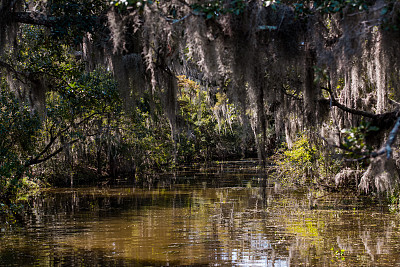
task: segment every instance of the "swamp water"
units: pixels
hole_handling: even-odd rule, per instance
[[[385,206],[365,201],[359,197],[341,194],[323,193],[297,189],[284,189],[271,182],[265,187],[260,187],[262,178],[255,172],[255,168],[240,168],[244,163],[219,165],[202,173],[183,172],[175,177],[158,182],[152,187],[140,188],[136,186],[56,189],[47,190],[32,198],[25,205],[25,212],[21,222],[13,224],[0,224],[0,266],[173,266],[177,265],[246,266],[400,266],[400,215],[391,214]]]

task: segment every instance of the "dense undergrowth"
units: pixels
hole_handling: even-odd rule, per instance
[[[134,182],[148,175],[170,171],[180,165],[219,159],[221,160],[241,158],[254,152],[254,140],[244,130],[239,109],[231,103],[223,91],[210,92],[185,76],[178,76],[179,80],[177,96],[179,108],[177,115],[178,132],[173,134],[160,96],[149,90],[144,90],[142,94],[136,96],[132,107],[126,108],[118,90],[118,84],[109,71],[100,68],[87,72],[81,62],[71,55],[71,48],[67,46],[49,47],[46,32],[40,28],[25,27],[22,34],[27,36],[21,43],[19,68],[33,72],[38,71],[45,71],[51,78],[49,82],[52,88],[43,95],[44,105],[39,105],[28,95],[17,95],[17,91],[2,77],[0,96],[0,199],[10,204],[9,200],[23,197],[27,190],[45,186],[69,186],[87,184],[114,183],[118,178]],[[18,81],[13,85],[18,87]]]
[[[265,164],[266,154],[273,154],[275,177],[287,184],[322,185],[328,188],[351,187],[357,191],[361,182],[368,193],[388,188],[389,194],[396,195],[398,155],[388,164],[366,158],[381,145],[388,131],[398,116],[399,96],[397,90],[399,62],[394,52],[398,47],[398,34],[385,29],[390,21],[397,28],[399,6],[392,1],[212,1],[187,3],[183,1],[73,1],[7,1],[0,3],[0,20],[4,26],[0,31],[0,64],[1,70],[0,115],[0,198],[5,202],[15,198],[33,186],[71,186],[85,184],[111,183],[123,178],[133,182],[155,173],[168,172],[181,165],[216,160],[227,160],[257,155]],[[276,141],[295,135],[292,144],[284,144],[275,152]],[[332,142],[321,139],[318,134],[324,131]]]
[[[363,155],[374,149],[369,140],[378,129],[370,124],[362,121],[359,126],[342,130],[342,141],[343,147],[324,146],[321,138],[313,136],[311,131],[301,132],[297,135],[290,146],[284,141],[276,152],[270,159],[272,163],[272,177],[284,186],[293,187],[305,187],[336,192],[344,192],[356,195],[366,195],[372,198],[377,198],[382,202],[387,204],[392,212],[400,212],[400,190],[398,186],[394,186],[383,191],[376,188],[379,186],[386,186],[387,182],[385,179],[394,179],[391,173],[386,170],[388,166],[384,155],[376,159],[372,158],[363,158]],[[376,175],[375,180],[381,179],[384,185],[372,184],[371,187],[375,187],[367,191],[363,185],[363,179],[368,179],[368,175]],[[378,162],[378,167],[374,167],[374,162]]]
[[[312,142],[308,134],[304,132],[298,134],[291,147],[288,147],[287,142],[283,143],[276,153],[272,158],[274,165],[274,177],[285,185],[318,186],[323,186],[329,188],[336,187],[334,177],[342,166],[342,161],[335,159],[327,150],[320,149],[321,143]]]

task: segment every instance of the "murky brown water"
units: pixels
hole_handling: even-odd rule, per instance
[[[168,265],[259,266],[400,266],[400,218],[377,203],[370,203],[356,197],[299,190],[284,190],[270,182],[266,189],[258,187],[258,175],[242,171],[238,176],[234,170],[224,171],[216,175],[190,174],[186,177],[178,177],[149,189],[129,187],[109,188],[57,189],[47,191],[31,199],[22,223],[1,225],[0,242],[0,266],[164,266]]]

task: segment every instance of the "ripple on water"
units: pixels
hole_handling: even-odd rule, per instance
[[[265,266],[391,266],[400,264],[400,227],[398,217],[376,203],[367,202],[359,197],[354,196],[297,190],[283,190],[272,185],[266,189],[258,188],[256,183],[244,175],[246,182],[235,180],[238,186],[234,187],[232,182],[210,182],[210,180],[179,184],[160,187],[152,189],[114,188],[90,188],[71,190],[49,190],[33,199],[26,209],[23,224],[11,227],[0,226],[0,265],[20,266],[32,264],[37,265],[68,265],[72,266],[93,265],[137,266],[146,265],[156,266],[165,265],[218,265]],[[230,172],[224,179],[229,179]]]

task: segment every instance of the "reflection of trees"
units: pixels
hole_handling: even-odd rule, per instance
[[[69,258],[69,263],[78,262],[86,255],[96,255],[99,259],[92,259],[91,265],[104,262],[100,257],[111,257],[116,250],[123,250],[124,243],[116,243],[117,247],[111,241],[115,238],[130,236],[123,229],[133,223],[131,211],[137,214],[152,207],[185,207],[190,201],[190,193],[182,193],[178,191],[168,192],[157,190],[149,192],[127,188],[125,189],[111,190],[91,189],[65,190],[61,192],[51,191],[42,196],[34,197],[26,208],[23,225],[20,231],[6,236],[10,238],[0,240],[0,266],[3,255],[7,255],[7,249],[20,252],[19,255],[25,255],[31,259],[44,259],[51,262],[58,260],[55,258]],[[78,238],[86,234],[97,232],[99,236],[90,234],[83,238]],[[115,235],[115,229],[122,230]],[[79,252],[75,252],[76,248],[80,248]]]
[[[269,216],[265,209],[265,203],[262,192],[258,188],[248,189],[240,188],[242,189],[222,189],[218,191],[216,200],[213,205],[211,221],[213,228],[214,243],[209,245],[213,249],[218,241],[219,250],[218,250],[210,256],[212,262],[221,262],[241,264],[267,263],[272,265],[274,262],[285,261],[287,254],[287,250],[283,249],[288,243],[289,236],[280,236],[279,241],[275,243],[270,238],[274,237],[280,228],[267,223]]]
[[[318,203],[322,205],[321,209],[311,210],[307,207],[306,203],[297,207],[297,214],[292,213],[286,213],[286,218],[282,217],[285,221],[286,228],[296,236],[296,242],[291,244],[290,251],[290,263],[296,266],[307,261],[310,265],[327,266],[390,266],[394,263],[400,263],[400,258],[397,252],[400,246],[399,239],[399,233],[395,231],[399,225],[396,219],[387,213],[382,213],[369,210],[344,210],[345,206],[340,206],[341,204],[337,197],[332,197],[332,199],[324,199],[325,203],[337,203],[337,211],[332,207],[328,209],[324,207],[322,201]],[[342,202],[349,201],[348,198],[342,200]],[[357,202],[355,201],[347,204],[353,204]]]
[[[137,262],[160,265],[169,263],[193,265],[200,264],[241,264],[245,265],[260,264],[280,264],[320,266],[389,265],[400,262],[399,250],[400,242],[399,224],[397,219],[386,213],[370,210],[358,210],[357,202],[349,197],[331,195],[325,196],[314,194],[314,198],[310,201],[311,194],[289,191],[281,191],[277,188],[210,188],[204,187],[196,189],[183,186],[167,190],[162,188],[146,191],[135,189],[79,190],[60,193],[47,192],[46,197],[38,197],[32,201],[25,216],[25,230],[8,235],[3,240],[12,241],[6,247],[0,239],[0,266],[8,250],[22,251],[31,257],[50,262],[62,261],[76,263],[85,255],[96,257],[92,263],[101,264],[105,257],[127,263]],[[48,249],[54,251],[48,255]]]

